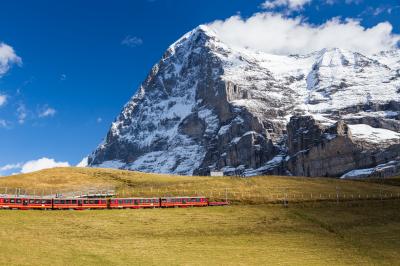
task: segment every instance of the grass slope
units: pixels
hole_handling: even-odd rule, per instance
[[[19,187],[32,190],[73,191],[95,188],[103,189],[113,187],[122,195],[149,195],[211,193],[215,199],[222,198],[227,187],[229,197],[235,204],[225,207],[174,209],[69,211],[0,211],[0,265],[208,265],[397,265],[399,260],[400,236],[400,201],[394,198],[400,191],[398,179],[392,179],[383,183],[375,180],[371,182],[347,181],[332,179],[297,178],[270,176],[246,179],[223,177],[215,178],[156,175],[114,170],[74,168],[58,168],[23,175],[0,178],[0,187],[14,188]],[[331,202],[320,202],[319,195],[335,194],[337,187],[342,195],[374,195],[393,195],[392,199],[382,201],[368,200],[345,202],[343,196],[338,205],[333,198]],[[268,204],[277,200],[274,195],[289,194],[289,207],[285,208],[280,204]],[[313,194],[313,200],[301,196]]]
[[[298,205],[285,208],[278,205],[239,205],[226,207],[175,209],[81,211],[0,211],[0,248],[2,252],[0,264],[5,265],[190,265],[365,265],[397,265],[399,258],[398,249],[400,245],[400,216],[398,212],[399,204],[385,202],[385,206],[379,203],[357,206],[342,205],[303,207]]]

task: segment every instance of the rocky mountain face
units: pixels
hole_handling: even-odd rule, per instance
[[[273,174],[354,178],[372,176],[388,176],[400,173],[400,50],[384,52],[368,57],[359,53],[338,49],[326,49],[305,55],[284,56],[267,54],[233,47],[220,41],[215,33],[206,26],[199,26],[170,46],[161,59],[153,68],[135,95],[126,105],[111,127],[105,139],[88,159],[89,167],[108,167],[162,173],[207,175],[211,171],[223,171],[227,174],[255,175],[260,174]]]

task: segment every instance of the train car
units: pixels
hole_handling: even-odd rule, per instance
[[[112,198],[111,200],[110,198],[109,208],[114,209],[121,208],[119,209],[128,208],[134,209],[143,208],[156,208],[160,207],[160,199],[158,198]]]
[[[80,200],[82,201],[82,209],[104,209],[108,208],[108,200],[103,198],[86,198],[84,199],[79,199],[78,201],[78,205]]]
[[[94,199],[83,198],[75,199],[77,198],[73,198],[71,199],[54,199],[53,202],[53,209],[73,209],[77,210],[90,209],[106,209],[107,207],[107,200],[105,199],[98,199],[92,198]]]
[[[78,201],[82,202],[81,201],[83,200],[73,199],[65,199],[55,198],[57,199],[53,199],[53,209],[80,209],[80,206],[83,204],[78,204]]]
[[[6,197],[4,198],[0,198],[0,204],[1,208],[6,209],[24,209],[24,202],[23,204],[24,199],[23,198],[11,197]]]
[[[208,206],[208,199],[205,197],[162,197],[161,200],[161,207],[167,208],[170,207],[197,207]]]
[[[25,199],[28,201],[26,207],[28,209],[52,209],[52,199],[48,198],[28,198],[30,199]]]
[[[32,209],[51,209],[52,207],[52,199],[34,198],[29,198],[7,197],[3,197],[5,198],[0,198],[0,208],[7,209],[25,209],[23,210]]]

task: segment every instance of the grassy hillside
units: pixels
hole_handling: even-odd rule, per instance
[[[370,182],[352,181],[327,178],[313,178],[266,176],[262,176],[250,178],[224,177],[175,176],[168,175],[148,174],[136,172],[106,169],[78,168],[55,168],[32,173],[0,178],[0,194],[6,186],[13,194],[16,187],[26,189],[28,194],[48,194],[58,192],[86,191],[92,189],[96,190],[115,189],[120,196],[156,196],[179,195],[204,195],[216,200],[221,200],[227,197],[231,201],[241,203],[265,203],[279,201],[285,198],[291,201],[335,200],[338,194],[341,200],[345,200],[362,198],[366,199],[395,198],[400,196],[400,188],[395,178],[384,182],[377,180]]]
[[[1,248],[0,264],[5,265],[207,265],[374,265],[397,265],[399,260],[400,234],[400,224],[399,203],[385,202],[383,206],[380,202],[366,205],[333,205],[295,206],[284,208],[279,205],[240,205],[224,207],[180,209],[76,211],[0,211],[0,250]]]
[[[94,189],[116,189],[121,196],[200,194],[210,196],[214,199],[223,199],[226,195],[235,204],[225,207],[173,209],[123,210],[59,211],[0,211],[0,246],[1,251],[0,264],[15,265],[197,265],[344,265],[397,265],[399,260],[400,236],[400,201],[396,198],[400,190],[398,179],[383,180],[370,180],[366,182],[319,178],[303,178],[264,176],[247,179],[224,177],[189,177],[147,174],[115,170],[75,168],[56,168],[28,174],[0,178],[0,194],[6,186],[10,192],[18,187],[36,193],[64,192]],[[267,203],[281,202],[283,197],[289,200],[289,208]],[[341,195],[340,202],[336,202],[336,190]],[[370,200],[373,194],[378,199],[384,198],[388,200]],[[291,204],[302,200],[304,204]],[[350,199],[354,201],[342,202]]]

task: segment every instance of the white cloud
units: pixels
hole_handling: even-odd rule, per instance
[[[43,157],[43,158],[36,160],[29,161],[22,165],[21,169],[21,173],[28,173],[41,170],[44,169],[59,167],[68,167],[70,166],[68,162],[57,162],[53,159],[48,159],[50,158]]]
[[[352,19],[347,19],[343,21],[337,18],[334,18],[320,25],[309,24],[299,17],[291,18],[285,17],[278,13],[257,13],[245,20],[239,16],[234,16],[222,21],[215,21],[209,25],[217,34],[222,41],[231,45],[244,48],[245,47],[256,50],[276,54],[288,54],[307,53],[327,48],[342,48],[360,52],[366,54],[370,54],[385,50],[393,49],[400,40],[400,36],[392,32],[393,26],[388,22],[382,22],[370,28],[366,28],[360,25],[359,21]]]
[[[87,167],[88,165],[88,157],[84,157],[76,166],[77,167]]]
[[[0,107],[4,105],[7,101],[7,96],[5,95],[0,94]]]
[[[98,117],[96,120],[97,123],[100,123],[104,120],[100,117]]]
[[[20,124],[24,124],[27,117],[27,110],[25,105],[21,103],[18,106],[17,111],[18,123]]]
[[[67,79],[67,75],[65,74],[61,74],[60,79],[61,81],[65,81]]]
[[[134,36],[127,35],[122,41],[121,44],[130,47],[135,47],[143,44],[143,40],[141,38]]]
[[[6,73],[13,64],[18,64],[18,65],[22,64],[22,62],[21,58],[17,56],[13,48],[10,46],[4,43],[0,43],[0,77]]]
[[[40,118],[51,117],[55,116],[56,112],[57,111],[53,108],[49,107],[45,107],[42,111],[39,112],[39,116]]]
[[[50,158],[43,157],[43,158],[36,160],[32,160],[24,163],[8,164],[1,167],[0,168],[0,176],[5,175],[24,173],[28,173],[41,170],[43,169],[47,169],[57,167],[68,167],[70,166],[68,162],[58,162],[53,159],[48,159]]]
[[[310,3],[312,1],[310,0],[266,0],[261,6],[262,8],[267,9],[273,9],[279,7],[284,7],[290,10],[294,11],[301,10],[305,5]]]

